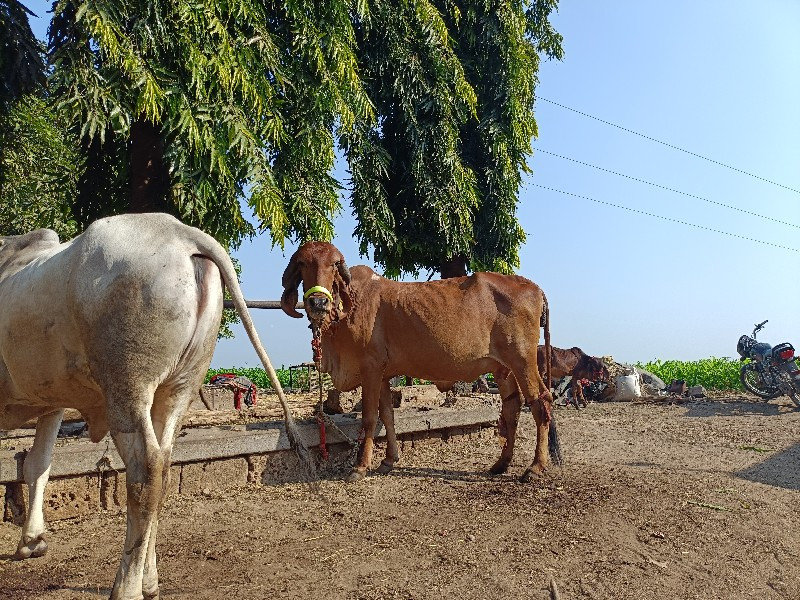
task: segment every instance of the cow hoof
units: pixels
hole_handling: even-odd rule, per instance
[[[160,596],[158,587],[154,592],[150,592],[144,591],[143,594],[143,600],[159,600]]]
[[[361,480],[365,478],[366,472],[365,470],[352,469],[354,470],[346,477],[345,481],[348,483],[353,483]]]
[[[543,474],[544,470],[540,467],[535,467],[529,468],[519,477],[519,483],[528,483],[535,479],[539,479]]]
[[[385,460],[384,459],[376,470],[380,474],[388,474],[393,468],[394,463],[390,463]]]
[[[491,467],[489,471],[491,475],[499,475],[505,473],[507,470],[510,462],[500,459]]]
[[[44,537],[44,533],[34,538],[22,539],[19,544],[16,552],[13,557],[16,560],[21,560],[40,557],[45,555],[48,549],[48,546]]]

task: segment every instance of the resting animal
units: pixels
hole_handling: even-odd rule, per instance
[[[121,560],[111,594],[112,599],[156,598],[159,594],[155,549],[159,513],[169,486],[171,450],[185,410],[200,388],[212,357],[221,318],[224,282],[230,291],[245,328],[283,403],[290,438],[298,439],[282,391],[245,306],[234,268],[226,252],[212,237],[165,214],[139,214],[99,219],[73,240],[60,245],[56,232],[42,229],[18,236],[0,237],[0,429],[12,429],[33,418],[38,418],[34,444],[24,461],[23,476],[29,488],[29,508],[15,558],[39,557],[46,552],[43,492],[48,479],[54,444],[65,408],[77,408],[85,418],[92,441],[97,442],[109,432],[126,467],[127,503],[127,529]]]
[[[571,376],[570,387],[576,408],[580,400],[584,407],[588,404],[583,392],[582,378],[591,381],[608,381],[610,377],[607,368],[601,359],[585,354],[578,346],[567,349],[552,347],[551,352],[551,379],[556,380],[566,376]],[[546,364],[546,348],[540,345],[537,350],[537,359],[540,371],[544,369]]]
[[[303,283],[305,309],[313,328],[320,329],[323,371],[330,373],[334,387],[345,392],[362,385],[362,432],[365,437],[349,480],[362,479],[372,462],[373,440],[378,414],[386,429],[387,451],[378,471],[387,474],[399,457],[389,383],[390,378],[404,373],[435,381],[442,389],[458,380],[470,381],[484,373],[493,372],[503,401],[499,430],[506,440],[499,459],[491,468],[492,474],[505,473],[512,459],[522,398],[530,405],[537,427],[535,458],[522,477],[524,482],[544,471],[548,463],[548,433],[551,455],[558,456],[557,434],[551,411],[552,397],[537,368],[536,355],[540,327],[544,326],[546,347],[550,348],[547,300],[540,287],[523,277],[480,272],[469,276],[422,283],[403,283],[385,279],[364,265],[348,269],[340,251],[327,242],[308,242],[293,254],[283,275],[282,309],[292,317],[303,318],[296,308],[299,284]]]

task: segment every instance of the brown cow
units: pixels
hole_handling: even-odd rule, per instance
[[[573,347],[569,349],[551,348],[551,379],[556,380],[568,375],[571,376],[570,388],[572,393],[572,397],[577,408],[579,400],[585,407],[588,403],[583,393],[582,378],[591,381],[609,381],[608,369],[601,359],[586,354],[579,347]],[[537,361],[541,372],[545,369],[546,361],[546,348],[540,345],[537,350]]]
[[[303,283],[305,308],[313,329],[321,336],[322,370],[331,374],[334,387],[345,392],[362,385],[362,431],[364,438],[357,464],[347,480],[354,481],[363,478],[372,461],[373,439],[378,413],[386,428],[387,450],[378,472],[387,474],[399,457],[389,383],[390,377],[405,373],[439,382],[469,381],[486,372],[493,372],[502,395],[501,432],[507,438],[500,457],[491,468],[492,474],[505,473],[512,458],[521,404],[520,390],[529,406],[537,424],[537,440],[534,460],[520,479],[526,481],[543,472],[548,464],[548,433],[550,453],[556,461],[560,458],[556,428],[551,414],[552,397],[539,372],[535,357],[540,327],[544,326],[546,347],[550,347],[546,296],[536,284],[520,276],[485,273],[430,282],[397,282],[382,277],[364,265],[349,270],[340,251],[327,242],[310,242],[302,245],[292,256],[283,276],[282,308],[290,317],[303,317],[295,308],[298,298],[298,286]]]

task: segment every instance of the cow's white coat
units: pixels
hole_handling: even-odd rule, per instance
[[[16,557],[40,556],[47,550],[42,504],[54,443],[65,407],[78,409],[86,419],[92,441],[98,441],[109,432],[126,466],[128,520],[122,556],[111,596],[114,600],[158,597],[158,578],[154,550],[159,512],[168,484],[171,449],[183,412],[197,393],[211,360],[222,311],[223,281],[228,286],[244,325],[277,390],[281,389],[247,312],[231,261],[222,247],[211,237],[164,214],[121,215],[95,221],[83,234],[62,245],[53,231],[39,230],[20,236],[0,237],[0,429],[14,428],[31,418],[38,418],[35,441],[22,470],[29,489],[29,509]],[[278,392],[291,423],[283,394]]]

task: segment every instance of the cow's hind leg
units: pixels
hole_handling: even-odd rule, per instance
[[[159,596],[157,561],[155,549],[160,515],[163,509],[170,486],[171,472],[171,454],[175,438],[181,425],[181,417],[185,412],[194,397],[196,386],[188,386],[176,392],[166,388],[159,388],[155,395],[153,407],[151,413],[154,432],[158,441],[163,463],[161,483],[161,491],[156,516],[152,521],[143,575],[142,588],[144,597],[148,599],[155,599]]]
[[[151,401],[146,393],[131,394],[125,401],[115,402],[115,395],[109,396],[109,424],[116,447],[126,467],[127,515],[127,529],[121,561],[111,594],[111,600],[139,600],[146,591],[148,599],[157,597],[158,591],[149,584],[145,591],[143,578],[158,511],[162,499],[165,463],[150,416]]]
[[[494,374],[502,400],[502,406],[499,424],[499,434],[504,440],[500,457],[490,469],[490,473],[494,475],[505,473],[512,461],[521,407],[521,400],[520,391],[515,378],[510,372],[504,369],[497,369]]]
[[[552,455],[556,460],[560,455],[560,450],[558,446],[558,438],[552,414],[552,396],[542,380],[537,367],[534,353],[533,360],[521,365],[514,371],[526,402],[529,406],[537,428],[536,450],[533,461],[520,478],[521,482],[528,482],[534,477],[544,474],[548,464],[548,456]]]
[[[382,474],[389,473],[399,458],[399,447],[397,441],[394,422],[394,409],[389,382],[390,381],[386,380],[382,382],[380,395],[379,408],[380,418],[384,425],[386,430],[386,455],[377,471]]]
[[[38,418],[33,446],[25,458],[23,469],[23,475],[29,491],[28,513],[22,529],[21,538],[14,559],[24,559],[43,556],[46,552],[48,547],[44,537],[46,529],[43,512],[44,491],[49,475],[54,443],[64,414],[64,410],[60,410]]]

